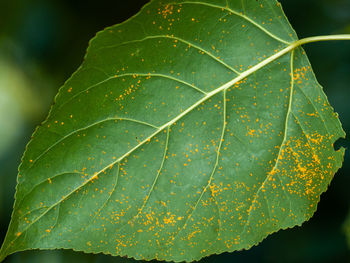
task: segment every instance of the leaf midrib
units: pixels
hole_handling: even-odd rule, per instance
[[[119,162],[143,145],[164,129],[170,126],[183,117],[189,113],[194,109],[215,95],[222,91],[226,90],[232,86],[236,83],[242,80],[279,58],[286,54],[301,44],[296,42],[292,43],[284,41],[256,23],[248,17],[232,10],[228,8],[214,5],[206,3],[185,1],[187,2],[175,3],[173,4],[200,4],[210,6],[216,8],[224,9],[247,20],[259,28],[268,35],[273,38],[281,42],[290,45],[283,49],[247,70],[243,72],[235,78],[214,90],[208,93],[201,99],[179,115],[162,126],[153,133],[139,144],[134,147],[115,161],[99,171],[95,173],[81,185],[69,193],[63,198],[52,205],[41,215],[36,219],[29,224],[23,231],[24,232],[30,228],[34,224],[49,212],[53,208],[71,196],[75,192],[83,187],[90,182],[105,170]],[[10,247],[11,243],[15,241],[19,236],[16,236],[5,249],[1,249],[1,253],[5,251]]]
[[[244,79],[250,75],[256,72],[260,69],[271,63],[277,59],[288,53],[300,45],[300,40],[283,49],[247,70],[240,75],[209,93],[175,118],[163,125],[139,144],[134,147],[126,153],[116,160],[97,172],[78,187],[73,190],[65,196],[60,200],[48,207],[48,209],[41,215],[30,223],[22,232],[22,234],[30,228],[34,224],[49,212],[53,208],[68,198],[74,193],[85,186],[94,179],[100,174],[110,167],[121,161],[139,148],[163,130],[168,127],[169,127],[177,121],[189,113],[194,109],[214,96],[222,91],[226,90],[231,87],[238,82]],[[10,246],[19,236],[16,236],[10,243],[3,251],[6,251]]]
[[[195,48],[204,53],[233,72],[239,76],[241,73],[236,70],[220,59],[216,57],[208,51],[198,45],[176,36],[172,35],[151,35],[145,37],[141,39],[132,40],[123,42],[119,44],[115,45],[106,46],[99,49],[116,47],[130,43],[141,42],[147,39],[162,38],[167,38],[177,40],[183,43]],[[249,17],[228,7],[228,6],[225,7],[217,5],[201,2],[183,1],[185,2],[173,3],[169,3],[167,4],[174,5],[190,4],[195,5],[202,5],[218,9],[225,10],[248,21],[250,23],[258,28],[266,34],[276,40],[287,45],[291,45],[291,42],[286,41],[280,38],[269,31],[262,26],[257,23]],[[209,94],[194,85],[190,84],[183,80],[178,79],[164,74],[157,74],[149,73],[147,74],[169,78],[182,83],[195,89],[200,92],[204,94]],[[115,78],[116,77],[110,77],[98,83],[97,83],[82,91],[76,94],[71,98],[60,106],[59,108],[66,104],[80,94],[88,90],[93,87],[97,86],[103,83]],[[41,154],[32,162],[30,167],[32,167],[36,161],[42,157],[46,152],[65,138],[68,136],[65,136],[52,145]],[[121,75],[119,76],[130,75],[135,75],[144,76],[148,73],[130,73]]]

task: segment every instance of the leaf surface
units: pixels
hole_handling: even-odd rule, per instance
[[[24,155],[19,171],[15,205],[11,223],[0,253],[0,259],[13,252],[35,248],[44,249],[67,248],[81,251],[133,257],[137,259],[157,259],[179,261],[192,261],[216,253],[250,248],[273,232],[300,224],[309,219],[315,211],[321,193],[325,191],[336,171],[341,166],[344,150],[334,151],[333,142],[344,134],[341,124],[316,80],[304,51],[300,48],[271,59],[298,39],[284,15],[279,3],[273,0],[257,1],[180,1],[154,0],[138,14],[124,23],[105,29],[91,41],[84,63],[60,90],[47,119],[35,132]]]

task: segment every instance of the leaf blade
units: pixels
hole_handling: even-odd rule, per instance
[[[288,224],[283,222],[276,228],[273,216],[283,219],[288,212],[273,212],[271,202],[275,204],[286,203],[287,195],[284,199],[271,198],[272,193],[282,196],[282,194],[275,190],[268,179],[273,178],[274,165],[271,171],[268,163],[276,159],[276,165],[280,159],[282,146],[286,144],[287,123],[293,128],[294,133],[298,134],[297,140],[288,140],[289,144],[283,150],[292,143],[294,148],[300,149],[300,144],[306,144],[306,140],[317,141],[319,145],[321,139],[312,137],[310,131],[305,132],[305,128],[297,118],[304,118],[299,112],[293,113],[293,120],[289,118],[291,112],[291,101],[301,105],[301,108],[309,106],[310,103],[302,103],[293,100],[293,85],[290,87],[290,83],[302,81],[302,84],[308,80],[304,78],[310,69],[305,61],[300,65],[300,70],[306,67],[307,69],[294,72],[293,60],[281,55],[289,52],[290,50],[280,51],[285,45],[281,45],[279,40],[274,44],[276,48],[274,51],[259,46],[252,51],[259,50],[266,51],[269,55],[263,55],[260,58],[268,58],[254,65],[252,62],[259,61],[254,52],[247,52],[249,59],[236,55],[235,60],[244,64],[240,66],[220,60],[207,50],[188,41],[178,41],[184,38],[170,36],[159,38],[140,38],[142,41],[127,40],[127,45],[123,50],[122,45],[110,46],[109,41],[118,42],[119,37],[115,37],[115,32],[110,28],[99,34],[91,44],[84,66],[76,74],[60,91],[59,96],[56,98],[57,105],[52,110],[47,121],[43,125],[50,125],[50,127],[43,127],[36,132],[35,136],[41,139],[39,141],[52,146],[35,146],[35,139],[29,147],[19,173],[24,173],[25,179],[42,182],[42,179],[47,180],[49,185],[52,177],[47,177],[44,172],[48,169],[54,174],[63,172],[77,173],[83,177],[76,181],[77,188],[69,188],[64,197],[55,202],[44,204],[44,208],[41,208],[39,203],[35,209],[46,209],[40,216],[35,215],[32,222],[29,221],[27,229],[16,225],[12,228],[17,230],[12,233],[13,237],[19,233],[18,239],[22,244],[17,244],[17,250],[26,247],[26,241],[30,246],[40,248],[66,247],[86,251],[128,255],[133,257],[150,259],[154,257],[176,261],[197,259],[211,253],[219,253],[228,250],[229,251],[250,247],[269,233],[292,225],[299,224],[310,216],[310,207],[306,207],[318,201],[318,192],[322,192],[328,183],[329,177],[322,186],[324,188],[312,193],[313,189],[310,190],[314,200],[304,200],[299,188],[288,186],[289,196],[294,192],[296,203],[301,202],[308,214],[288,218]],[[137,180],[140,188],[150,188],[147,195],[133,193],[133,187],[122,181],[134,196],[133,208],[129,208],[123,204],[107,206],[107,214],[103,218],[108,216],[121,220],[117,222],[118,227],[117,233],[112,237],[106,233],[105,236],[100,233],[105,227],[97,227],[97,221],[103,226],[99,209],[104,208],[106,212],[105,204],[110,203],[112,195],[120,195],[116,193],[117,182],[119,181],[120,168],[134,170],[121,161],[129,160],[137,164],[140,172],[148,174],[152,186],[142,185],[142,178],[134,179],[134,184]],[[264,156],[259,161],[264,163],[263,173],[255,171],[259,175],[257,179],[249,179],[249,177],[234,181],[236,184],[235,192],[240,192],[238,200],[222,197],[229,196],[220,192],[224,181],[227,184],[223,188],[225,191],[233,191],[232,182],[229,183],[229,178],[220,178],[217,167],[219,163],[227,163],[228,157],[223,157],[223,153],[219,153],[223,145],[227,156],[234,160],[240,160],[239,153],[232,149],[228,152],[225,148],[232,147],[226,143],[229,139],[223,139],[227,131],[227,125],[230,124],[230,129],[235,129],[233,122],[239,126],[231,136],[235,138],[231,143],[250,153],[245,161],[235,163],[244,166],[244,168],[238,168],[227,164],[220,168],[226,170],[226,174],[231,174],[231,180],[233,176],[232,171],[239,170],[235,174],[249,174],[248,164],[254,164],[256,169],[259,162],[254,162],[255,155],[254,152],[259,153]],[[167,161],[167,167],[171,164],[176,172],[171,177],[174,183],[176,177],[182,174],[197,174],[193,178],[183,178],[180,181],[181,188],[189,188],[187,180],[192,182],[190,185],[195,193],[193,196],[187,196],[191,203],[181,198],[181,206],[177,206],[173,200],[171,209],[167,202],[171,202],[171,195],[167,196],[164,189],[171,189],[166,185],[163,179],[165,176],[159,177],[162,169],[167,160],[171,157],[164,158],[171,155],[165,151],[169,142],[169,126],[182,143],[179,146],[170,135],[171,145],[176,145],[172,156],[176,161]],[[327,138],[327,143],[323,142],[322,145],[326,146],[329,152],[329,157],[334,155],[330,146],[336,137],[343,135],[338,118],[328,114],[332,109],[321,108],[325,110],[329,116],[327,116],[329,122],[332,121],[335,125],[332,133],[326,132],[335,138]],[[158,10],[156,7],[159,3],[155,0],[148,9],[144,9],[143,15],[156,10],[161,19],[170,19],[175,5],[161,5]],[[280,136],[271,139],[274,142],[269,144],[268,148],[273,154],[267,152],[261,149],[267,146],[262,141],[269,139],[269,136],[265,136],[264,140],[257,139],[258,132],[268,134],[267,130],[271,128],[283,131],[285,129],[282,140],[279,139]],[[210,10],[211,17],[213,10],[208,6],[208,9],[200,12],[197,9],[183,8],[178,13],[182,12],[181,16],[185,21],[186,15],[183,14],[200,14],[196,18],[188,17],[188,21],[196,23],[199,20],[207,19]],[[85,214],[78,222],[89,230],[82,230],[77,225],[71,226],[60,215],[61,211]],[[148,55],[149,63],[145,66],[149,70],[143,72],[135,70],[142,64],[142,58],[137,63],[132,57],[145,57],[147,54],[141,50],[148,46],[148,50],[155,46],[159,48],[156,51]],[[190,154],[182,154],[196,142],[204,147],[190,150],[191,155],[197,150],[208,160],[206,164],[201,158],[195,157],[195,161],[185,156]],[[287,161],[283,165],[299,168],[299,173],[293,172],[301,177],[299,179],[304,180],[303,187],[308,186],[308,181],[302,178],[300,172],[306,171],[304,166],[298,167],[297,165],[306,165],[302,160],[300,163],[294,155],[289,156],[295,162],[289,165]],[[33,182],[19,181],[19,187],[17,193],[22,193],[22,200],[26,198],[25,192],[32,193]],[[140,245],[142,248],[126,248],[128,245],[135,243],[138,238],[144,241],[148,239],[151,245],[145,250],[144,245]],[[273,93],[276,95],[278,103],[274,103],[273,97],[270,96],[267,104],[257,100],[257,97],[265,98],[269,92],[267,86],[273,87]],[[289,101],[284,122],[271,120],[271,116],[266,116],[276,112],[276,117],[282,118],[278,114],[285,111],[284,104]],[[207,67],[201,72],[198,73],[191,70],[194,63],[189,63],[187,58],[196,58],[196,63]],[[266,204],[255,201],[266,185],[270,187],[270,201],[265,192],[263,200]],[[99,185],[102,191],[100,197],[90,195],[85,192],[93,188],[92,184]],[[192,143],[188,143],[189,139],[180,135],[186,128],[177,128],[179,124],[183,127],[189,126],[193,128],[188,132],[191,136]],[[155,147],[158,157],[152,160],[144,152],[147,152],[147,147]],[[337,153],[334,164],[330,170],[332,174],[338,168],[342,153]],[[254,120],[257,124],[260,120],[247,115],[252,115],[264,120],[265,130],[258,125],[244,124]],[[54,232],[72,238],[70,239],[74,243],[68,244],[67,240],[58,240],[58,236],[51,237]],[[243,226],[231,227],[226,222],[236,216],[237,222],[243,223]],[[24,240],[22,232],[27,232],[31,228],[32,243]],[[69,119],[77,119],[83,124],[95,121],[91,132],[90,126],[79,127],[80,124]],[[174,85],[173,81],[177,83],[175,90],[181,89],[181,93],[170,89],[161,92],[158,87],[166,88]],[[181,44],[186,51],[194,49],[195,51],[190,51],[191,55],[185,57],[178,49]],[[112,91],[119,96],[113,97],[113,102],[118,101],[120,109],[111,106],[113,104],[111,100],[105,98],[112,97]],[[140,157],[135,155],[142,155],[142,158],[148,160],[146,167],[141,168],[140,163],[137,162]],[[47,223],[36,227],[35,224],[41,224],[40,219],[46,215],[46,219],[50,215],[54,220],[48,220]],[[24,208],[18,201],[20,194],[16,194],[15,212]],[[201,45],[212,45],[213,52],[221,45],[218,40],[214,46],[211,39],[207,43]],[[271,34],[266,34],[262,29],[267,46],[271,46]],[[124,61],[128,61],[134,70],[124,73],[125,69]],[[141,234],[146,232],[141,226],[146,223],[154,228],[149,229],[149,234]],[[138,81],[144,81],[147,88],[140,87],[140,91],[132,88],[137,87]],[[299,183],[287,178],[288,173],[284,171],[284,180],[294,185]],[[111,122],[117,120],[117,123],[102,123],[102,120],[95,122],[101,116]],[[259,188],[252,197],[250,190],[243,191],[242,188]],[[88,211],[97,211],[97,214],[82,212],[82,208],[75,207],[77,203]],[[319,113],[314,105],[315,112],[309,109],[301,112],[307,112],[311,116]],[[83,156],[85,160],[76,160],[71,164],[67,160],[73,160],[75,156]],[[104,147],[115,151],[117,149],[120,152],[117,154],[104,152]],[[114,239],[114,242],[122,242],[115,248],[107,244]],[[262,116],[258,116],[256,112],[260,107],[254,104],[261,104],[260,109],[264,108]],[[253,222],[259,230],[262,232],[251,234],[251,229],[254,228]],[[221,20],[221,13],[213,17],[224,24],[228,21]],[[59,136],[51,134],[48,131],[52,125]],[[166,113],[154,113],[161,110],[163,102],[168,110],[163,110]],[[228,52],[225,49],[227,43],[221,47],[226,59]],[[218,214],[218,218],[206,218],[204,215]],[[111,207],[123,213],[115,215],[112,213]],[[172,57],[181,57],[181,60],[175,63],[171,60]],[[96,158],[96,161],[88,165],[86,159]],[[159,234],[164,229],[161,238],[153,238],[153,234]],[[124,25],[133,30],[132,20]],[[132,171],[130,178],[137,178],[137,171]],[[80,201],[86,199],[89,200],[87,208]],[[155,199],[154,194],[150,195],[156,191],[163,193]],[[204,112],[198,115],[204,108],[208,111],[205,114],[207,119],[203,119]],[[203,250],[204,244],[210,243],[209,250]],[[114,76],[112,73],[118,64],[119,71]],[[256,22],[250,30],[249,34],[256,33],[253,28],[256,27]],[[124,116],[111,115],[111,112],[123,113]],[[195,213],[198,207],[204,212],[199,215]],[[187,69],[182,71],[176,65],[178,63]],[[204,2],[188,2],[191,5],[203,4]],[[87,79],[87,84],[92,77],[95,84],[91,83],[87,85],[84,82]],[[262,144],[257,149],[251,141]],[[184,190],[177,189],[177,194],[184,195]],[[68,202],[74,208],[73,211],[64,204]],[[228,102],[231,110],[227,116],[226,111]],[[34,235],[39,232],[46,232],[38,238]],[[241,90],[244,88],[251,96],[246,96]],[[168,94],[176,95],[176,98],[167,99]],[[282,91],[276,89],[277,83],[283,87]],[[60,160],[59,166],[49,160]],[[265,217],[265,213],[269,215],[269,220],[259,220]],[[159,57],[156,62],[150,59],[156,55]],[[140,221],[134,222],[134,218],[139,219],[137,215],[142,215]],[[218,10],[222,12],[228,11],[224,6]],[[85,104],[89,105],[89,111],[83,110]],[[204,139],[196,141],[193,134]],[[181,147],[184,142],[187,142],[189,146],[186,148]],[[175,30],[179,35],[185,26],[181,25],[180,31]],[[79,135],[73,141],[70,134]],[[100,137],[107,140],[106,143],[100,143]],[[272,145],[280,145],[277,152]],[[201,39],[193,37],[198,43],[202,43]],[[239,213],[235,213],[229,209],[238,209]],[[67,224],[72,228],[64,232]],[[137,21],[134,24],[142,28],[142,25]],[[280,179],[280,188],[283,189],[283,181]],[[167,76],[165,79],[160,80],[156,77]],[[87,240],[86,244],[81,242],[82,237]],[[123,221],[121,218],[126,214],[128,218]],[[313,167],[311,171],[317,171],[318,166]],[[169,178],[169,168],[162,172],[167,173]],[[119,136],[117,144],[113,137]],[[97,239],[103,240],[102,245],[97,242]],[[238,105],[231,102],[239,99]],[[89,157],[90,152],[98,157]],[[208,224],[206,226],[201,226],[201,221]],[[116,227],[111,225],[107,229],[111,230]],[[96,235],[93,241],[89,240],[91,236]],[[226,92],[230,93],[230,98],[226,98]],[[114,28],[118,33],[121,26]],[[317,118],[324,120],[321,113]],[[103,37],[103,34],[109,34],[113,36]],[[221,79],[218,81],[215,79],[218,74]],[[249,105],[249,112],[243,109]],[[310,159],[311,153],[303,159]],[[320,100],[323,103],[327,103],[325,98]],[[128,112],[133,112],[131,117],[128,117]],[[175,211],[176,213],[169,213],[168,209]],[[221,229],[226,224],[226,232]],[[304,59],[305,56],[301,54],[299,59]],[[99,42],[103,40],[104,44],[99,46]],[[312,76],[311,86],[315,84]],[[168,131],[165,136],[163,134],[166,128]],[[275,1],[266,1],[267,5]],[[229,50],[238,46],[229,46]],[[304,132],[305,138],[299,138]],[[185,168],[179,168],[180,162]],[[150,171],[146,168],[151,163]],[[118,180],[113,181],[113,174]],[[234,21],[234,25],[242,25]],[[260,90],[256,91],[256,86],[260,87]],[[161,184],[163,189],[155,185]],[[249,12],[249,6],[244,7]],[[289,34],[294,34],[291,28]],[[128,88],[122,82],[128,83]],[[224,120],[230,116],[230,121]],[[99,138],[93,139],[93,134]],[[113,165],[118,165],[117,171]],[[95,205],[93,199],[98,199]],[[179,81],[178,76],[184,77]],[[287,67],[292,74],[288,74]],[[275,110],[268,110],[270,106]],[[84,148],[80,146],[88,143]],[[103,184],[98,182],[100,180],[105,182]],[[149,207],[144,211],[147,203]],[[253,220],[249,221],[253,213]],[[134,225],[137,225],[140,229],[136,229]],[[75,104],[72,106],[72,101],[75,100]],[[128,240],[127,235],[133,238]],[[183,60],[187,62],[185,64],[180,61]],[[212,126],[208,129],[202,127]],[[215,128],[222,127],[220,131]],[[194,224],[192,220],[197,217]],[[268,75],[268,80],[263,77]],[[150,100],[156,107],[149,103]],[[129,94],[137,94],[138,97]],[[43,178],[35,178],[41,175]],[[205,178],[198,181],[197,178]],[[110,187],[105,190],[107,184]],[[74,196],[80,195],[80,199]],[[238,30],[239,34],[245,35]],[[123,132],[128,131],[126,136]],[[152,180],[155,173],[157,176]],[[206,229],[202,232],[201,227]],[[192,76],[198,74],[197,78]],[[230,206],[226,204],[231,201]],[[248,218],[242,220],[243,216]],[[241,115],[235,112],[242,112]],[[137,118],[138,115],[144,118]],[[156,225],[163,225],[161,228]],[[232,239],[233,234],[237,235]],[[237,77],[232,79],[232,75]],[[265,82],[263,86],[260,82]],[[44,142],[44,138],[49,140]],[[68,171],[63,171],[61,167]],[[253,200],[250,205],[249,200]],[[69,127],[66,129],[67,122]],[[316,159],[321,158],[317,155]],[[299,151],[296,154],[301,155]],[[102,157],[107,154],[108,157]],[[32,168],[37,171],[31,171]],[[262,225],[268,225],[263,228]],[[61,232],[56,229],[60,228]],[[141,80],[144,77],[146,80]]]

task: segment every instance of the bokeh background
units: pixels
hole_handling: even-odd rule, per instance
[[[36,126],[43,121],[58,89],[81,63],[89,40],[99,31],[106,27],[123,21],[137,12],[147,0],[116,0],[112,1],[102,0],[95,1],[79,0],[0,0],[0,244],[4,238],[10,218],[14,197],[17,169],[26,144]],[[343,167],[336,175],[327,192],[322,195],[318,210],[311,220],[298,227],[273,234],[259,245],[248,251],[228,253],[203,259],[201,262],[340,262],[350,262],[350,253],[345,234],[345,222],[350,206],[350,153],[347,151]],[[339,114],[345,130],[350,135],[350,42],[325,42],[306,45],[305,47],[319,81],[323,86],[331,104]],[[281,0],[282,4],[287,15],[300,38],[314,35],[350,33],[350,0]],[[15,254],[7,258],[5,262],[37,263],[44,262],[56,263],[85,262],[114,262],[137,263],[138,261],[123,258],[79,253],[70,251],[29,251]],[[336,146],[350,147],[349,139],[339,140]],[[348,229],[350,235],[350,219]]]

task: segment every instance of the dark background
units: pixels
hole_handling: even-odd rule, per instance
[[[33,130],[45,117],[58,89],[81,63],[89,40],[99,31],[106,27],[123,21],[137,12],[146,0],[109,1],[105,0],[92,1],[80,0],[0,0],[0,244],[3,239],[10,219],[16,182],[17,169],[22,154]],[[350,207],[350,177],[350,155],[347,151],[343,167],[336,175],[327,192],[321,196],[321,201],[313,218],[302,226],[279,232],[270,236],[259,245],[247,251],[228,253],[203,259],[202,262],[350,262],[350,257],[343,226]],[[345,130],[350,135],[350,42],[323,42],[308,45],[305,47],[319,81],[323,86],[331,104],[339,114]],[[316,35],[350,33],[350,0],[283,0],[282,4],[286,14],[300,38]],[[120,262],[137,263],[137,261],[116,257],[78,253],[70,251],[31,251],[18,253],[7,258],[6,262],[48,262],[52,263],[87,262]],[[349,139],[339,141],[336,147],[340,145],[350,148]]]

